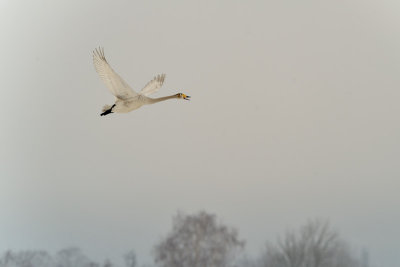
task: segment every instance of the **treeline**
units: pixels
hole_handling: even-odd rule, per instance
[[[203,211],[193,215],[177,214],[173,219],[172,230],[153,248],[154,266],[165,267],[368,267],[368,262],[360,260],[352,251],[349,245],[339,236],[338,232],[331,228],[328,222],[319,220],[310,221],[298,229],[286,232],[279,240],[273,243],[267,241],[265,249],[257,259],[250,259],[243,257],[246,242],[240,238],[238,232],[235,228],[227,226],[217,220],[216,216]],[[78,248],[68,248],[60,251],[53,256],[45,251],[21,251],[17,252],[9,251],[4,252],[0,259],[0,267],[118,267],[109,260],[99,263],[90,259]],[[124,255],[124,262],[126,267],[138,267],[135,253],[133,249]]]
[[[87,257],[79,248],[73,247],[61,250],[54,255],[50,255],[48,252],[39,250],[20,251],[18,252],[8,251],[4,253],[0,260],[0,266],[3,267],[111,267],[116,266],[111,261],[107,259],[102,263],[95,262]],[[135,253],[132,251],[125,255],[125,262],[127,267],[136,267],[136,258]]]

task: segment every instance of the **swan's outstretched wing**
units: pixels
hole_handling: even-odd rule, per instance
[[[114,96],[117,98],[124,100],[139,95],[133,91],[131,87],[115,72],[108,63],[104,55],[104,49],[100,48],[93,51],[93,62],[96,70],[102,80],[106,85]]]
[[[163,84],[166,75],[164,74],[160,74],[162,75],[158,75],[155,77],[145,85],[145,86],[140,92],[140,94],[147,96],[156,92],[160,89]]]

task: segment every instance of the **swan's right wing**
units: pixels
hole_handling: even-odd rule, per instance
[[[102,80],[106,85],[111,92],[116,98],[124,100],[130,98],[137,96],[138,94],[132,90],[132,88],[114,71],[108,63],[104,55],[104,49],[100,48],[93,51],[93,62],[96,70]]]
[[[140,91],[140,94],[143,95],[147,96],[156,92],[160,89],[164,82],[166,74],[162,74],[156,76],[150,81],[146,84],[144,88]]]

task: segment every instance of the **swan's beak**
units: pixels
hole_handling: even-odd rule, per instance
[[[182,94],[182,98],[186,100],[190,100],[191,97],[184,94]]]

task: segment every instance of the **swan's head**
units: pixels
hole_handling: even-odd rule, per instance
[[[190,96],[186,95],[182,93],[178,93],[177,95],[179,99],[180,98],[186,100],[190,100]]]

